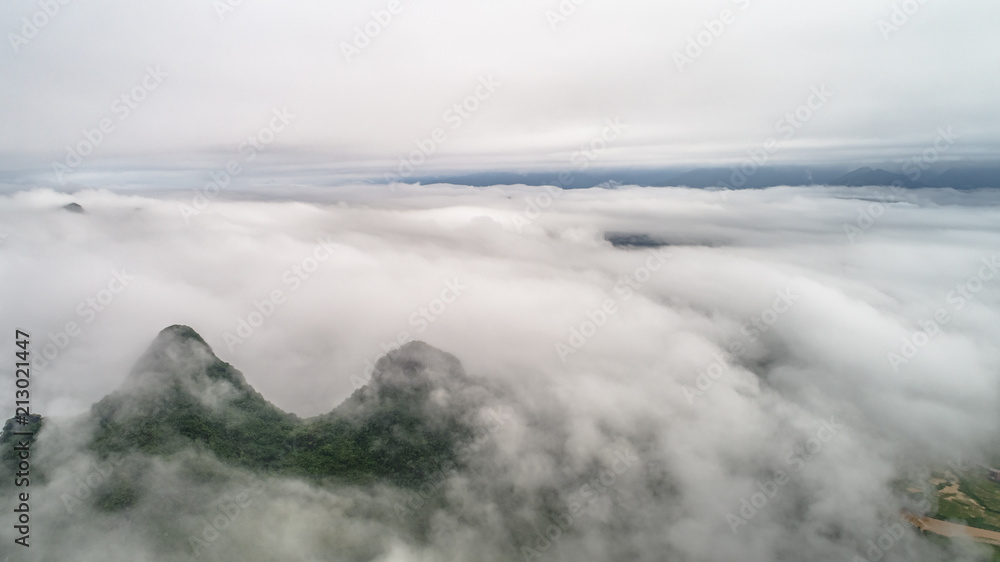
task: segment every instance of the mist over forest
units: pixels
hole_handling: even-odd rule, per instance
[[[886,560],[979,560],[989,552],[969,541],[934,541],[901,520],[901,513],[934,514],[935,494],[910,487],[943,467],[988,463],[997,458],[998,367],[997,198],[994,192],[825,187],[718,192],[679,188],[588,189],[558,192],[532,187],[484,188],[440,185],[344,188],[218,200],[187,221],[181,211],[187,196],[154,197],[90,189],[69,195],[41,189],[2,197],[5,316],[33,319],[33,410],[45,419],[32,447],[32,557],[13,560],[443,560],[447,559],[840,560],[861,556],[887,532]],[[0,528],[5,551],[17,533],[10,525]],[[5,514],[17,507],[6,491],[0,501]]]

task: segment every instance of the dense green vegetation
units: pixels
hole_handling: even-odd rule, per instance
[[[222,408],[210,408],[184,388],[180,381],[174,381],[166,391],[154,396],[109,396],[95,405],[91,411],[99,422],[92,446],[99,453],[139,451],[150,454],[172,454],[189,446],[194,442],[213,452],[219,459],[230,463],[267,470],[279,469],[290,449],[288,437],[300,422],[295,416],[282,412],[248,388],[242,389],[238,396]],[[233,380],[235,369],[219,360],[205,372],[211,378]],[[126,408],[137,411],[138,415],[117,415]]]
[[[0,435],[0,465],[3,469],[3,473],[11,475],[16,474],[19,459],[14,449],[15,441],[27,441],[29,446],[29,455],[33,450],[33,446],[44,423],[42,416],[31,414],[27,419],[28,423],[24,425],[17,423],[14,418],[7,420]],[[37,468],[36,463],[33,458],[29,456],[31,479],[42,481],[42,474]],[[0,487],[14,483],[12,479],[4,478]],[[13,435],[14,432],[31,433],[31,437]]]
[[[964,522],[965,524],[973,527],[996,531],[1000,531],[1000,485],[991,481],[979,474],[973,472],[962,475],[958,481],[958,491],[974,503],[966,502],[962,498],[946,494],[939,494],[939,505],[937,518]],[[939,491],[944,486],[938,485]]]
[[[305,421],[272,405],[250,387],[236,369],[212,356],[213,360],[196,377],[214,383],[224,383],[236,390],[219,405],[208,405],[186,388],[184,378],[158,371],[155,391],[119,391],[98,402],[91,411],[98,424],[91,446],[100,456],[137,451],[152,455],[172,455],[193,447],[210,452],[223,462],[258,472],[277,473],[363,484],[383,480],[405,486],[417,486],[436,477],[436,470],[443,464],[457,462],[455,450],[473,435],[473,429],[464,425],[458,415],[433,410],[426,405],[433,387],[429,382],[420,380],[418,375],[402,389],[384,382],[376,394],[358,392],[330,414]],[[174,367],[168,354],[156,342],[141,363],[147,369],[163,371]],[[190,340],[205,344],[191,328],[175,327],[163,331],[181,341]],[[109,493],[109,506],[126,505],[131,497],[125,488]]]
[[[971,468],[958,474],[951,471],[937,471],[930,474],[930,479],[937,502],[937,511],[929,515],[934,518],[954,522],[972,527],[1000,532],[1000,484],[989,480],[979,468]],[[924,497],[923,492],[915,492],[914,488],[924,488],[923,483],[904,480],[894,482],[894,489],[899,493],[919,502]],[[970,558],[1000,562],[1000,547],[981,543],[975,546],[976,551],[989,548],[990,556],[985,558],[975,558],[973,549],[966,553]],[[952,539],[931,533],[924,533],[926,540],[942,545],[955,547],[957,544]]]
[[[92,453],[99,464],[116,463],[79,501],[107,513],[124,512],[141,504],[160,505],[174,497],[158,488],[154,459],[167,458],[186,482],[222,484],[251,474],[301,477],[319,484],[373,485],[381,482],[412,489],[437,481],[452,467],[459,467],[458,450],[473,439],[476,430],[467,419],[469,404],[457,399],[444,403],[431,397],[445,385],[457,396],[470,388],[476,396],[482,390],[466,377],[456,359],[421,343],[381,360],[369,384],[327,415],[305,420],[281,410],[259,395],[234,367],[218,359],[197,332],[181,325],[163,330],[119,389],[92,406],[88,419],[78,420],[81,425],[94,425],[90,442],[78,444],[86,452]],[[16,467],[11,440],[11,430],[37,432],[43,419],[35,415],[28,426],[15,426],[12,419],[5,428],[0,464],[4,473]],[[43,479],[45,468],[32,459],[32,481]],[[6,477],[0,487],[13,485]]]

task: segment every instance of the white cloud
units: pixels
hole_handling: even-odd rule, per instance
[[[358,187],[269,191],[268,202],[231,192],[186,222],[178,209],[190,194],[155,197],[86,190],[70,195],[38,190],[0,198],[0,218],[9,234],[2,247],[3,316],[32,331],[37,351],[70,320],[83,328],[33,382],[35,409],[45,414],[64,415],[81,412],[120,384],[131,365],[159,329],[177,323],[191,325],[264,396],[282,408],[306,416],[328,411],[353,391],[352,379],[402,331],[456,355],[470,372],[510,387],[516,416],[494,435],[496,451],[481,459],[489,479],[453,477],[446,491],[454,509],[436,514],[432,541],[422,547],[401,538],[383,553],[386,560],[412,560],[508,549],[536,542],[525,519],[509,520],[509,537],[493,537],[505,484],[535,514],[547,489],[570,501],[597,458],[612,462],[614,448],[627,442],[641,459],[566,530],[544,559],[561,560],[604,552],[652,560],[669,551],[690,560],[769,560],[794,553],[814,559],[850,558],[898,507],[888,484],[904,467],[997,450],[1000,281],[989,281],[957,311],[948,296],[998,251],[998,197],[991,192],[908,191],[853,245],[842,229],[875,194],[859,188],[777,188],[728,194],[673,188],[568,191],[519,232],[514,220],[540,188],[400,187],[392,198],[386,188]],[[607,232],[642,234],[672,244],[662,268],[624,291],[620,281],[648,263],[647,250],[616,248],[603,238]],[[950,323],[906,364],[895,370],[886,358],[943,306],[952,311]],[[790,474],[788,482],[734,535],[726,518],[781,469]],[[328,516],[346,524],[354,519],[314,498],[316,514],[293,521],[304,555],[316,555],[327,531],[304,521]],[[286,297],[243,343],[230,352],[223,337],[277,289]],[[556,349],[609,298],[618,309],[564,363]],[[136,278],[89,322],[75,308],[105,287],[121,267]],[[272,495],[256,524],[268,524],[299,491]],[[912,545],[895,547],[912,560],[953,559],[951,554]],[[832,415],[844,427],[817,449],[810,441]],[[455,279],[465,287],[445,305],[432,304]],[[306,266],[320,238],[329,244],[329,258]],[[276,545],[243,530],[240,540],[266,550]],[[422,307],[433,309],[434,322],[412,322]],[[297,284],[282,279],[296,265],[303,269]],[[72,200],[84,205],[83,215],[59,208]]]

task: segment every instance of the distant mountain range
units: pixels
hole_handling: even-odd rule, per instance
[[[1000,187],[1000,165],[983,165],[921,170],[915,167],[903,173],[868,167],[853,169],[841,167],[774,166],[757,168],[750,173],[741,173],[736,168],[660,169],[647,170],[619,169],[576,171],[572,170],[545,172],[487,172],[468,174],[413,177],[406,180],[423,184],[444,183],[475,186],[516,185],[542,186],[549,185],[570,189],[620,185],[657,186],[684,186],[696,188],[726,188],[730,189],[812,185],[881,186],[899,185],[908,188],[935,187],[949,187],[957,189]]]
[[[910,188],[926,187],[926,185],[913,180],[902,174],[893,173],[882,169],[875,169],[868,167],[863,167],[852,171],[831,181],[831,185],[856,186],[896,186]]]

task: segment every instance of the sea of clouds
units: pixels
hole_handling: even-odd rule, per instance
[[[422,340],[459,358],[468,372],[508,388],[500,418],[470,473],[450,473],[430,503],[398,490],[323,490],[289,478],[220,489],[185,479],[170,459],[157,461],[153,474],[177,494],[173,509],[181,529],[175,554],[138,527],[156,522],[156,506],[139,506],[124,527],[120,515],[80,514],[60,497],[100,466],[65,442],[39,443],[39,454],[60,466],[48,487],[37,490],[31,554],[9,550],[14,535],[5,515],[0,540],[13,561],[77,552],[73,560],[180,560],[192,558],[189,536],[202,536],[214,501],[223,494],[243,509],[197,557],[208,560],[527,560],[755,561],[792,560],[975,560],[975,546],[932,544],[899,522],[901,510],[927,511],[929,502],[901,498],[898,480],[951,462],[992,461],[1000,452],[1000,192],[828,187],[780,188],[727,192],[674,188],[559,190],[532,187],[360,186],[243,191],[196,203],[193,192],[20,190],[0,197],[0,303],[6,331],[27,330],[33,337],[32,405],[41,414],[69,420],[118,387],[151,340],[167,325],[189,324],[274,405],[305,417],[328,412],[367,380],[370,364],[403,341]],[[5,369],[0,377],[4,409],[13,412],[13,379]],[[83,214],[63,209],[70,201],[83,205]],[[11,513],[11,498],[3,497],[2,513]]]

